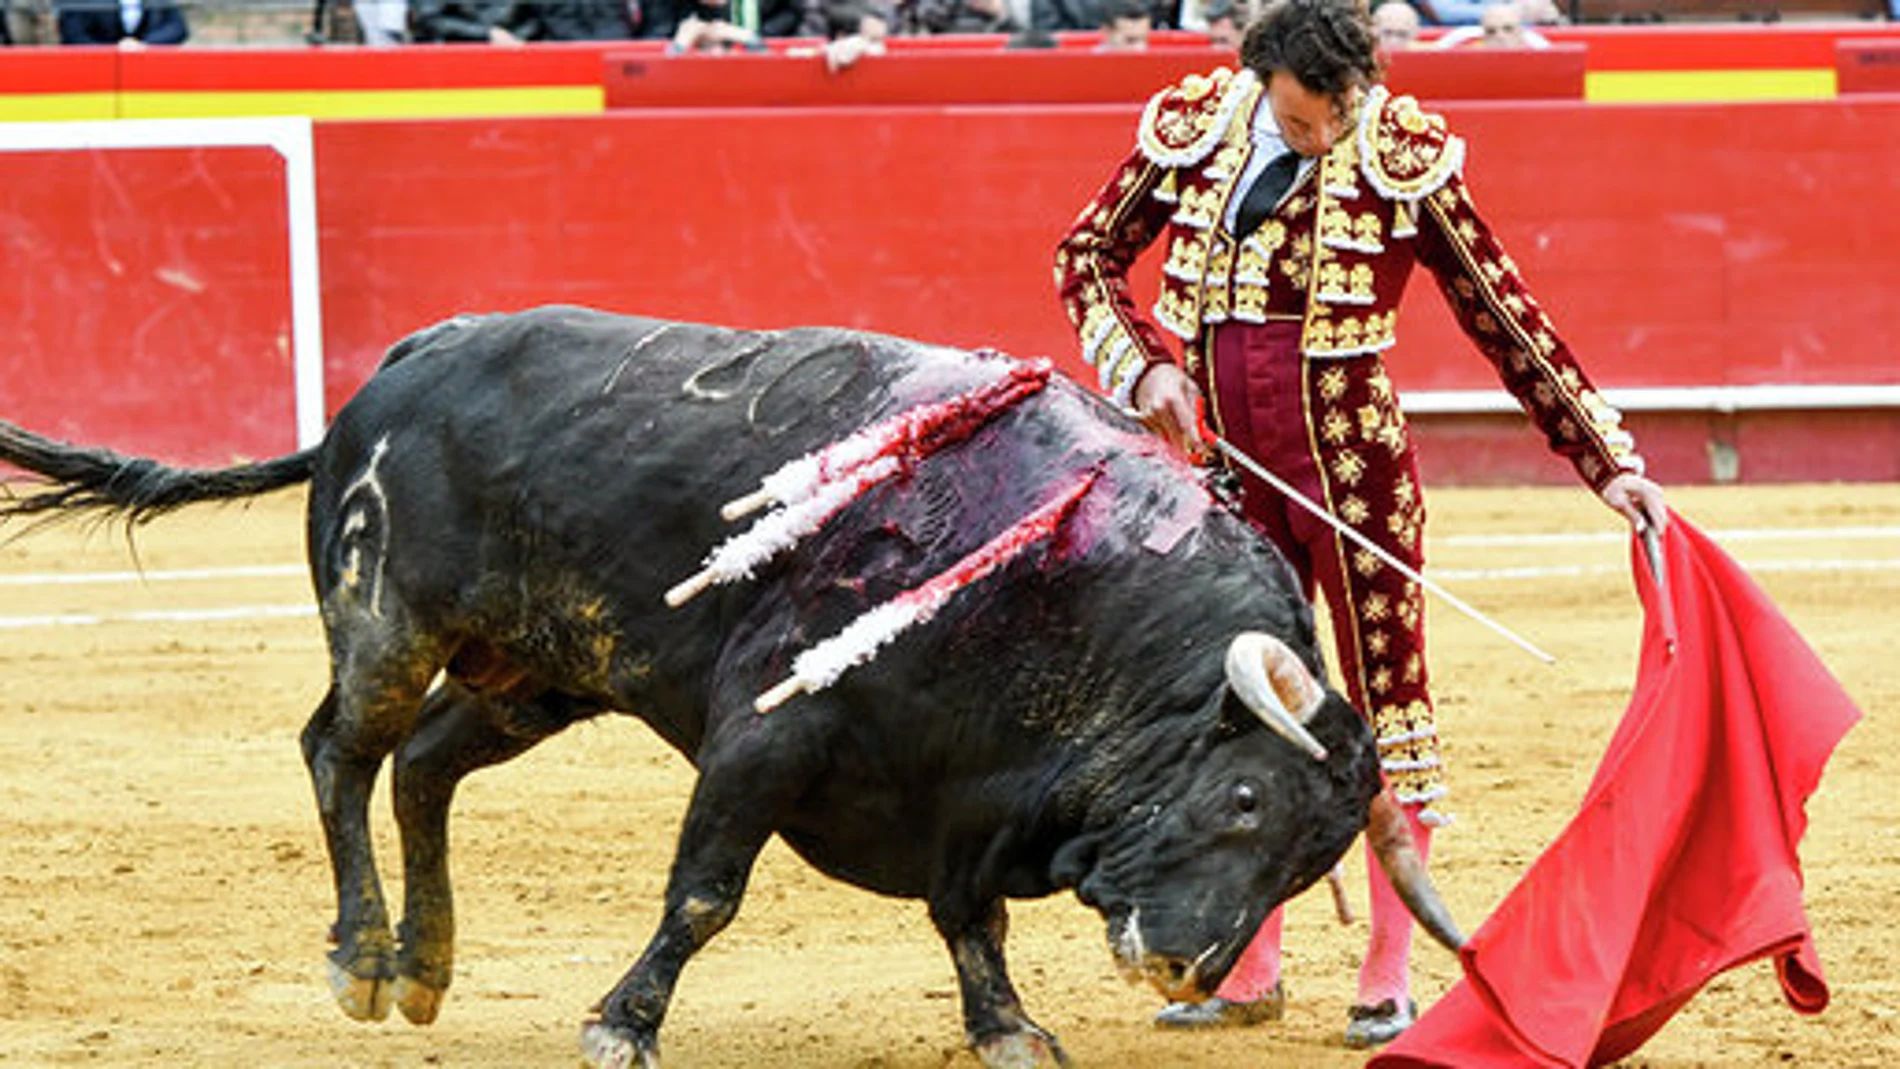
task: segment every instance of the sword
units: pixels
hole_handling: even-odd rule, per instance
[[[1462,600],[1440,585],[1404,563],[1351,526],[1338,518],[1219,435],[1204,427],[1203,436],[1223,454],[1358,545],[1371,552],[1402,575],[1435,594],[1456,609],[1547,664],[1555,663],[1555,658]]]

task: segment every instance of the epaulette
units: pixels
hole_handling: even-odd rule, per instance
[[[1138,128],[1138,147],[1149,160],[1161,166],[1180,167],[1196,164],[1213,150],[1236,110],[1257,86],[1257,79],[1247,70],[1237,74],[1228,68],[1218,68],[1207,75],[1193,74],[1154,95],[1148,102]]]
[[[1411,95],[1392,96],[1383,86],[1375,86],[1367,95],[1357,133],[1360,166],[1369,183],[1384,197],[1402,201],[1416,201],[1442,187],[1463,167],[1465,148],[1463,140],[1450,133],[1442,116],[1423,111]]]

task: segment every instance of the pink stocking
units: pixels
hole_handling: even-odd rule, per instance
[[[1369,846],[1366,852],[1370,897],[1370,941],[1358,980],[1359,1005],[1374,1006],[1389,998],[1402,1006],[1409,997],[1409,957],[1414,921],[1390,883]],[[1419,822],[1418,807],[1405,804],[1404,810],[1422,862],[1428,861],[1432,826]]]
[[[1252,1002],[1266,995],[1280,981],[1281,941],[1284,906],[1277,906],[1262,923],[1254,936],[1215,994],[1218,998],[1237,1003]]]

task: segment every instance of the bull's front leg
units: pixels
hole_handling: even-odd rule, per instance
[[[745,774],[719,775],[706,765],[696,787],[681,834],[659,925],[641,957],[598,1006],[598,1017],[584,1025],[581,1043],[586,1064],[602,1069],[657,1069],[659,1062],[658,1034],[680,973],[688,959],[731,922],[738,911],[753,864],[771,834],[772,799],[746,786],[771,781],[754,769]]]
[[[932,919],[948,946],[958,974],[967,1040],[974,1052],[988,1069],[1029,1069],[1051,1065],[1067,1066],[1071,1064],[1056,1038],[1028,1017],[1008,976],[1003,948],[1009,921],[1004,902],[996,898],[974,915],[932,902]]]

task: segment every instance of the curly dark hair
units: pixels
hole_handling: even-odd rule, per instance
[[[1382,75],[1369,13],[1362,0],[1274,0],[1248,25],[1238,54],[1243,65],[1264,80],[1276,69],[1291,73],[1308,92],[1333,96],[1377,82]]]

